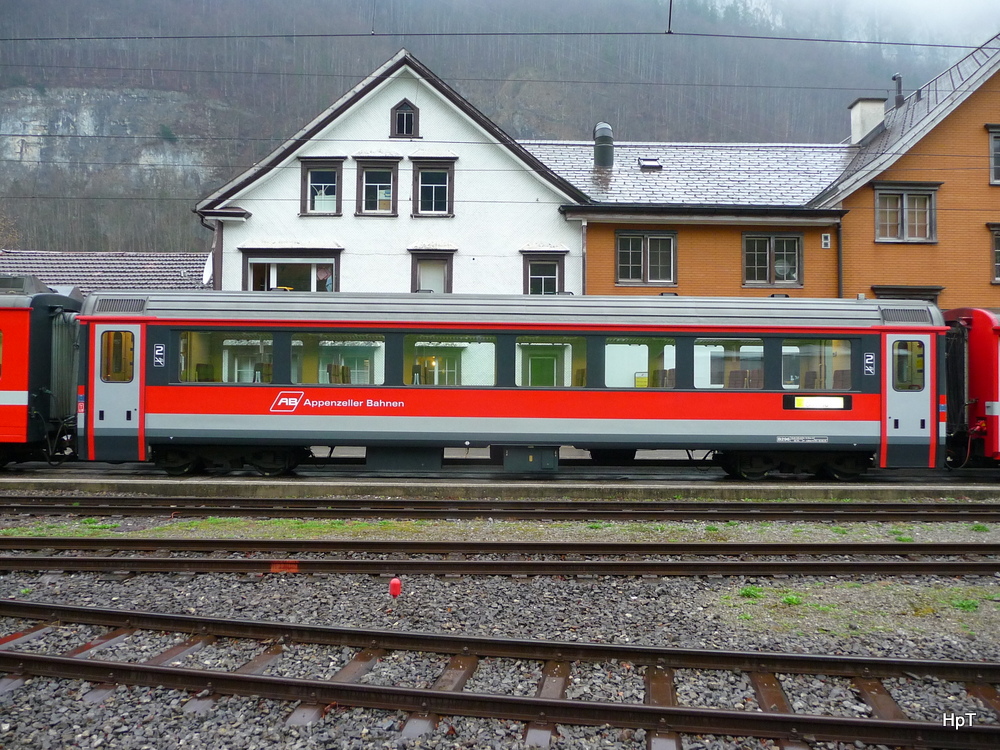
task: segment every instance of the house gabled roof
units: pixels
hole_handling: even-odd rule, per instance
[[[204,199],[196,206],[195,211],[203,216],[219,216],[220,209],[234,207],[226,205],[228,201],[287,160],[292,155],[385,81],[394,76],[403,68],[408,68],[415,76],[434,89],[501,145],[507,148],[532,171],[572,200],[586,201],[586,196],[540,161],[407,51],[403,49],[289,139],[250,169],[244,172]]]
[[[847,168],[856,150],[841,144],[726,144],[704,143],[614,143],[614,166],[607,168],[594,167],[594,142],[522,141],[522,145],[598,204],[620,206],[627,205],[655,207],[723,207],[735,209],[768,208],[802,209]]]
[[[37,277],[50,287],[75,287],[84,294],[100,289],[169,290],[204,289],[203,277],[208,257],[206,253],[126,252],[69,252],[0,250],[0,273]]]
[[[812,202],[817,207],[833,206],[891,166],[970,96],[986,81],[1000,70],[1000,33],[931,81],[904,98],[901,104],[889,110],[885,115],[884,126],[874,131],[861,142],[856,155],[844,172]]]

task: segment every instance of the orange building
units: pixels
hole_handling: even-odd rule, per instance
[[[585,294],[674,294],[700,296],[907,297],[935,300],[943,307],[971,306],[1000,307],[1000,34],[930,82],[905,97],[897,76],[897,95],[887,111],[885,99],[858,99],[850,108],[851,138],[840,144],[758,144],[614,143],[610,125],[599,123],[593,142],[526,141],[521,144],[592,200],[560,208],[569,221],[580,221],[584,239]]]

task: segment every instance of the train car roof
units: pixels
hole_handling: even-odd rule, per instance
[[[51,288],[35,277],[9,274],[0,274],[0,309],[47,307],[61,307],[70,311],[76,311],[81,308],[83,299],[76,289],[67,290]]]
[[[405,323],[413,322],[570,325],[690,325],[713,326],[866,327],[886,325],[943,326],[941,311],[932,303],[916,300],[858,300],[766,297],[740,298],[653,296],[496,295],[278,292],[225,292],[215,291],[157,292],[93,292],[85,301],[82,314],[104,317],[146,316],[161,319],[182,319],[276,321],[324,321]]]

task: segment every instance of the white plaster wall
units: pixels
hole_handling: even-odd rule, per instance
[[[532,173],[509,150],[495,142],[438,93],[404,69],[359,102],[288,161],[229,201],[253,213],[245,223],[227,222],[224,232],[223,289],[240,289],[242,282],[242,256],[238,248],[285,247],[341,247],[341,291],[410,292],[411,249],[454,248],[453,292],[523,293],[523,249],[565,248],[565,289],[582,294],[582,237],[580,223],[565,221],[557,207],[571,201]],[[413,156],[450,155],[458,156],[455,166],[455,217],[411,217]],[[355,217],[357,158],[375,155],[399,156],[397,217]],[[337,217],[299,216],[300,157],[345,157],[342,181],[342,215]],[[419,109],[419,139],[388,138],[391,109],[405,97]]]

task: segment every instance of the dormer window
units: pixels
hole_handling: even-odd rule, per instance
[[[411,138],[415,138],[419,137],[419,111],[412,103],[404,99],[392,109],[391,118],[391,137]]]

